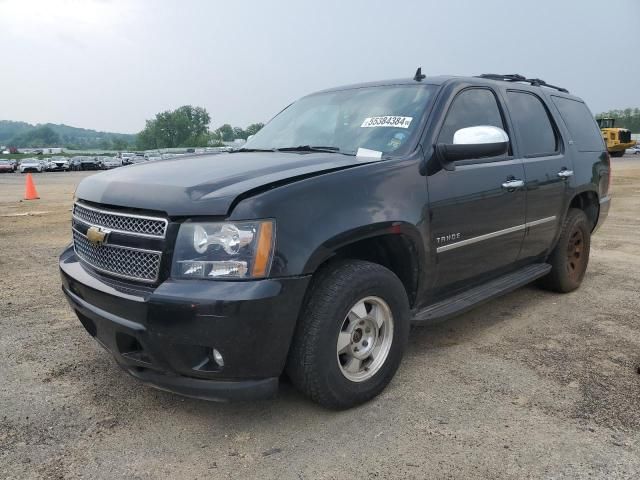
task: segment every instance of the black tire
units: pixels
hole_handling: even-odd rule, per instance
[[[333,263],[316,273],[296,328],[286,367],[286,372],[294,385],[302,392],[316,402],[328,408],[345,409],[364,403],[382,392],[393,377],[402,359],[409,333],[409,303],[403,284],[394,273],[380,265],[363,261],[352,260]],[[347,315],[356,304],[367,298],[379,298],[385,303],[392,316],[391,342],[387,354],[370,378],[360,381],[349,380],[342,371],[340,356],[337,350],[338,335],[343,333],[344,325],[348,322]],[[380,328],[378,332],[383,339]]]
[[[624,150],[620,151],[612,152],[610,154],[611,157],[619,158],[624,156],[625,152]]]
[[[551,272],[541,279],[541,284],[544,288],[561,293],[568,293],[578,288],[582,283],[588,264],[590,249],[590,241],[592,226],[585,213],[579,209],[570,209],[563,224],[561,234],[554,249],[549,257],[548,261],[552,266]]]

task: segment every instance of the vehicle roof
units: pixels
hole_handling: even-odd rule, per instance
[[[533,92],[540,92],[541,90],[553,95],[572,99],[582,101],[579,97],[558,90],[550,87],[534,86],[525,82],[511,82],[503,80],[497,80],[472,76],[438,75],[440,76],[427,76],[421,81],[417,81],[412,78],[406,78],[367,82],[347,85],[321,90],[312,94],[324,93],[351,89],[371,87],[399,85],[409,85],[424,84],[440,86],[451,83],[464,83],[474,85],[512,86],[521,90],[525,90]]]

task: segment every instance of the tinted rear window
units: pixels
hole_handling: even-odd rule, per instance
[[[604,148],[602,135],[591,113],[585,104],[582,102],[562,97],[552,96],[552,100],[558,109],[569,131],[573,141],[579,151],[602,151]]]
[[[546,109],[539,97],[531,93],[519,91],[507,91],[507,102],[510,114],[518,136],[521,154],[526,157],[548,155],[557,152],[558,148],[557,138]]]

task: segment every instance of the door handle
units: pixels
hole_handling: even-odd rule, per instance
[[[563,169],[557,173],[558,177],[563,178],[568,178],[574,175],[574,172],[571,170]]]
[[[509,190],[513,190],[517,188],[523,187],[525,183],[523,180],[517,179],[511,179],[513,180],[509,180],[502,183],[502,188]]]

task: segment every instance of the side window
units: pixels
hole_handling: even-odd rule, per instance
[[[507,104],[513,125],[517,133],[522,155],[526,157],[555,154],[558,150],[558,139],[546,109],[540,98],[531,93],[519,91],[507,91]]]
[[[592,114],[584,103],[579,101],[561,97],[551,96],[552,100],[558,109],[563,120],[571,136],[579,151],[601,151],[605,148],[603,143],[601,131],[599,129]]]
[[[505,129],[502,117],[495,96],[490,90],[486,89],[473,88],[465,90],[458,94],[454,99],[448,112],[438,138],[438,143],[444,143],[449,144],[453,143],[453,137],[455,132],[460,129],[473,126],[490,125]]]

